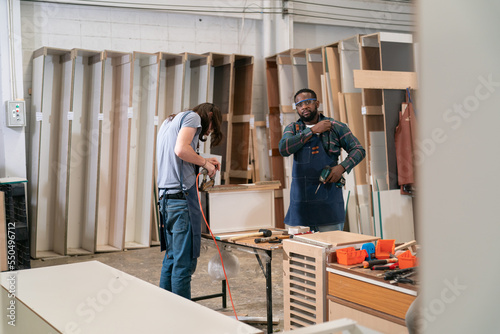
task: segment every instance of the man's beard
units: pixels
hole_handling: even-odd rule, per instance
[[[316,107],[315,109],[311,111],[308,117],[303,117],[303,116],[299,114],[300,119],[304,122],[304,123],[309,122],[315,119],[318,111]]]

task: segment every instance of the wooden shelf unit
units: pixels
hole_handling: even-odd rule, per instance
[[[96,237],[96,252],[123,250],[124,246],[127,194],[127,187],[131,116],[133,115],[130,92],[132,73],[132,54],[112,51],[104,51],[103,64],[103,81],[101,111],[99,115],[100,125],[99,140],[98,187],[96,221],[97,226]]]
[[[402,103],[406,101],[405,90],[409,85],[416,89],[416,75],[414,71],[413,41],[411,34],[395,33],[381,33],[362,36],[360,40],[360,56],[361,70],[354,72],[354,85],[362,89],[362,108],[364,121],[367,168],[372,189],[373,205],[373,233],[384,238],[396,239],[397,242],[405,242],[415,239],[414,235],[412,201],[410,197],[399,193],[394,135],[396,127],[399,122],[399,113]]]
[[[155,151],[155,119],[157,108],[158,98],[160,63],[158,54],[133,52],[133,78],[131,87],[132,107],[129,154],[128,188],[126,210],[125,242],[124,247],[128,249],[149,247],[151,239],[151,223],[153,216],[153,212],[151,204],[153,191],[153,178]]]
[[[232,131],[231,113],[232,95],[232,88],[231,79],[234,75],[234,70],[232,65],[234,60],[232,55],[228,54],[208,53],[209,58],[208,101],[218,106],[222,115],[221,129],[223,134],[223,139],[219,145],[204,152],[222,156],[221,167],[221,180],[224,184],[229,183],[229,175],[230,165],[227,158],[231,153],[232,136],[228,136]]]
[[[246,183],[255,178],[254,168],[257,158],[250,141],[253,124],[252,103],[254,56],[233,54],[229,55],[211,53],[203,55],[189,53],[173,54],[163,52],[153,53],[55,49],[45,47],[35,51],[33,59],[33,93],[29,137],[30,212],[32,257],[39,258],[54,256],[88,254],[149,246],[159,242],[156,179],[156,137],[158,128],[168,116],[212,100],[222,108],[226,140],[222,156],[226,183]],[[207,154],[213,154],[207,144]]]
[[[66,161],[61,161],[60,150],[67,150],[67,146],[61,149],[61,145],[67,145],[67,141],[62,143],[60,137],[60,126],[63,115],[67,116],[69,108],[72,69],[71,54],[70,50],[43,47],[35,51],[33,55],[33,75],[31,115],[29,121],[29,131],[30,135],[28,167],[29,171],[29,213],[31,229],[31,256],[34,258],[60,256],[65,254],[66,242],[66,225],[64,219],[65,207],[59,207],[60,190],[58,179],[67,169]]]
[[[248,183],[252,176],[252,170],[253,166],[250,163],[250,150],[249,146],[250,140],[250,124],[253,119],[252,113],[254,58],[250,56],[233,54],[233,71],[234,75],[232,81],[233,97],[230,111],[231,115],[231,150],[226,161],[229,161],[229,183],[233,184]]]
[[[102,76],[103,70],[102,61],[103,53],[99,51],[72,49],[73,71],[71,106],[71,118],[69,122],[69,138],[66,217],[67,231],[66,255],[76,255],[91,254],[95,252],[95,239],[96,227],[95,223],[97,180],[98,144],[98,116],[100,109]]]

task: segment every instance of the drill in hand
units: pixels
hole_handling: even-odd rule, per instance
[[[208,170],[204,168],[203,168],[201,172],[203,175],[202,184],[201,182],[200,189],[201,191],[205,191],[209,188],[213,187],[215,182],[214,177],[207,179],[208,174]]]
[[[320,184],[318,186],[315,192],[315,194],[316,194],[320,187],[326,180],[330,173],[332,167],[327,165],[322,170],[319,179]],[[345,184],[345,179],[342,175],[341,177],[335,184],[336,187],[338,188],[342,188]]]

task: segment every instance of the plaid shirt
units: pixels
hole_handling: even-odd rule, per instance
[[[330,131],[319,134],[321,140],[326,153],[337,162],[342,148],[348,153],[347,158],[340,163],[345,169],[349,173],[356,165],[362,161],[366,154],[358,139],[354,136],[346,124],[337,121],[332,118],[326,117],[320,113],[318,122],[324,120],[329,120],[333,123]],[[311,129],[306,127],[305,123],[299,120],[288,125],[285,129],[282,137],[279,143],[279,151],[282,156],[287,157],[297,152],[303,147],[307,140],[311,138],[313,134]]]

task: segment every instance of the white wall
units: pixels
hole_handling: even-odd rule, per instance
[[[26,178],[25,139],[25,127],[20,127],[8,128],[6,125],[6,101],[18,99],[23,99],[23,85],[21,71],[22,60],[21,43],[21,32],[19,20],[14,19],[20,16],[20,7],[19,0],[0,1],[0,177],[17,177]]]
[[[318,25],[303,23],[294,23],[294,47],[299,49],[310,48],[315,48],[324,45],[332,44],[338,41],[360,34],[369,34],[382,31],[368,28],[346,27],[338,26]]]
[[[499,63],[500,45],[498,34],[500,23],[498,19],[500,3],[484,0],[472,1],[460,0],[446,0],[440,1],[424,0],[419,2],[419,23],[421,80],[419,96],[420,148],[417,156],[419,163],[418,223],[421,231],[420,238],[423,247],[422,266],[423,316],[424,333],[500,333],[498,317],[499,285],[498,246],[500,233],[499,202],[500,177],[499,133],[500,115],[500,67]]]
[[[175,53],[186,52],[199,53],[212,52],[254,55],[256,60],[254,87],[254,104],[256,113],[263,112],[262,99],[264,95],[261,47],[262,21],[256,20],[202,15],[176,14],[146,10],[69,5],[49,3],[21,2],[21,12],[24,59],[24,81],[26,87],[31,87],[31,56],[33,51],[43,46],[68,49],[77,48],[93,50],[101,50],[155,52],[161,51]]]

